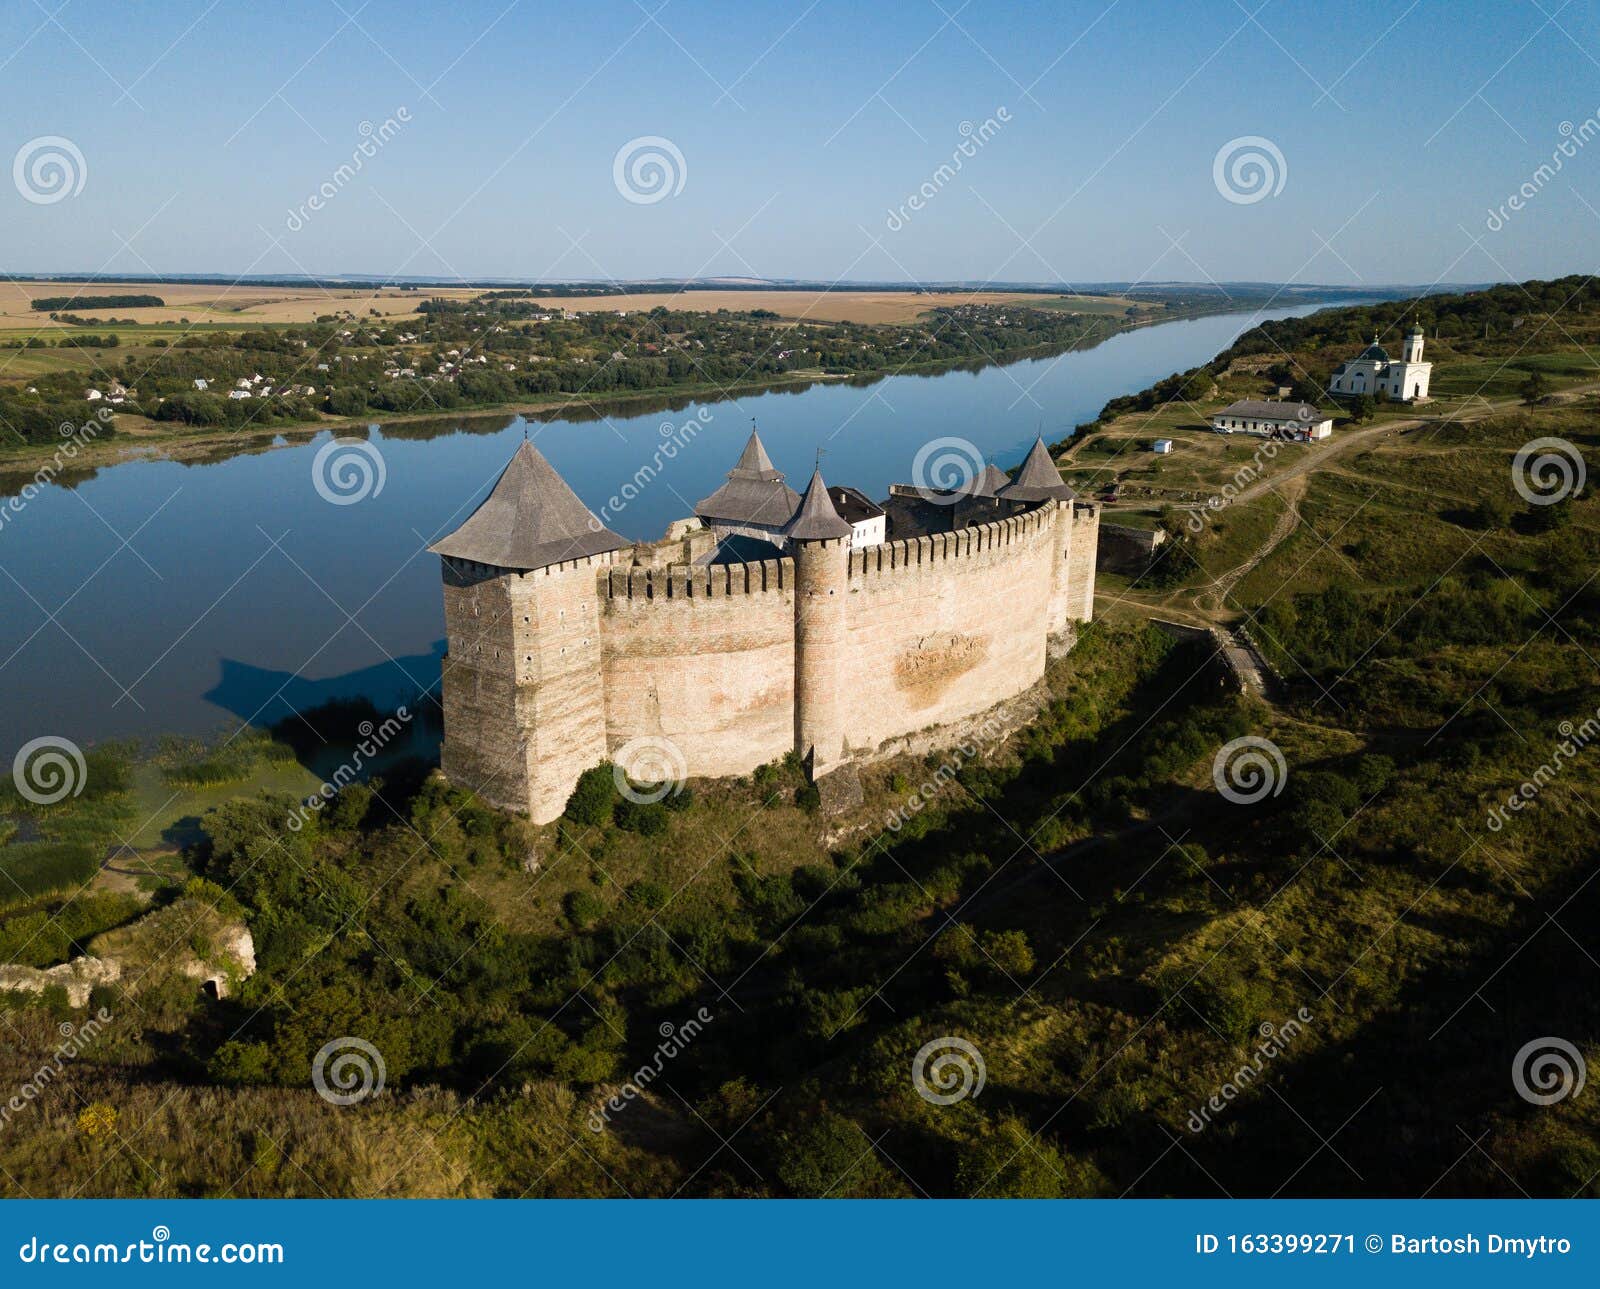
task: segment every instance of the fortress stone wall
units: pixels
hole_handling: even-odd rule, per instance
[[[1092,504],[1049,501],[1031,510],[967,529],[850,551],[848,538],[794,542],[794,557],[744,564],[630,567],[627,551],[608,551],[525,571],[445,555],[445,607],[449,649],[444,668],[445,774],[495,804],[547,823],[560,815],[580,774],[638,740],[669,744],[689,776],[742,775],[793,750],[821,777],[845,761],[872,758],[891,739],[963,720],[1024,693],[1042,677],[1050,649],[1091,617],[1099,513]]]
[[[793,747],[795,562],[791,558],[744,564],[615,569],[600,579],[601,671],[605,695],[605,734],[609,752],[639,738],[664,737],[677,745],[692,773],[713,776],[741,774],[783,755]]]

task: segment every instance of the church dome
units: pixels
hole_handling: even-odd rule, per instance
[[[1390,357],[1382,346],[1374,342],[1361,353],[1360,358],[1367,360],[1375,360],[1385,362],[1390,361]]]

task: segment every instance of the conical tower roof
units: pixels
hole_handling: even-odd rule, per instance
[[[695,513],[704,520],[756,525],[779,529],[791,519],[800,501],[799,495],[785,484],[783,474],[775,468],[756,431],[753,430],[733,470],[728,473],[726,483],[714,493],[696,504]]]
[[[532,443],[522,443],[486,499],[460,527],[428,548],[439,555],[507,568],[532,569],[628,547],[631,543],[603,526]]]
[[[770,478],[782,479],[782,474],[776,470],[757,432],[754,427],[732,474],[749,475]]]
[[[1068,501],[1077,495],[1064,483],[1041,437],[1036,439],[1014,481],[999,489],[997,495],[1004,500],[1022,502],[1041,502],[1047,500]]]
[[[964,491],[965,495],[978,498],[994,498],[998,496],[1001,489],[1011,484],[1009,477],[992,463],[989,463],[971,482]]]
[[[810,540],[849,537],[852,533],[852,526],[839,515],[824,483],[818,468],[812,477],[798,509],[785,531],[785,535],[792,540]]]

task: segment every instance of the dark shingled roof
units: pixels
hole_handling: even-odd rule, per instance
[[[852,525],[840,517],[835,509],[819,470],[814,472],[797,512],[785,531],[785,535],[791,539],[806,540],[839,538],[852,536]]]
[[[963,495],[980,498],[996,499],[1001,489],[1009,485],[1010,481],[1009,477],[991,462],[971,482],[963,491]]]
[[[1231,416],[1299,424],[1328,420],[1329,416],[1310,404],[1255,400],[1239,400],[1216,412],[1213,417]]]
[[[1064,483],[1041,437],[1036,439],[1015,480],[999,489],[997,495],[1006,501],[1037,502],[1048,500],[1068,501],[1076,497],[1074,491]]]
[[[848,486],[836,485],[830,486],[827,490],[837,512],[843,518],[851,524],[884,515],[885,510],[856,489]]]
[[[697,503],[695,513],[703,519],[781,528],[794,515],[800,496],[785,484],[783,474],[775,469],[757,433],[753,431],[735,467],[727,476],[728,482],[708,497]]]
[[[542,455],[526,440],[519,448],[486,499],[460,527],[428,548],[439,555],[507,568],[528,570],[628,547],[631,543],[604,527]]]

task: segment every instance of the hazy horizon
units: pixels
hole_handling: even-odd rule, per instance
[[[481,278],[564,282],[722,277],[875,283],[1312,282],[1335,286],[1461,284],[1560,276],[1587,267],[1600,213],[1600,97],[1593,84],[1596,4],[1294,2],[1059,5],[928,4],[865,9],[824,0],[793,7],[603,3],[583,11],[503,0],[405,11],[296,0],[261,11],[195,1],[143,12],[82,0],[58,11],[18,5],[2,20],[13,106],[4,139],[14,182],[0,199],[12,272]]]

